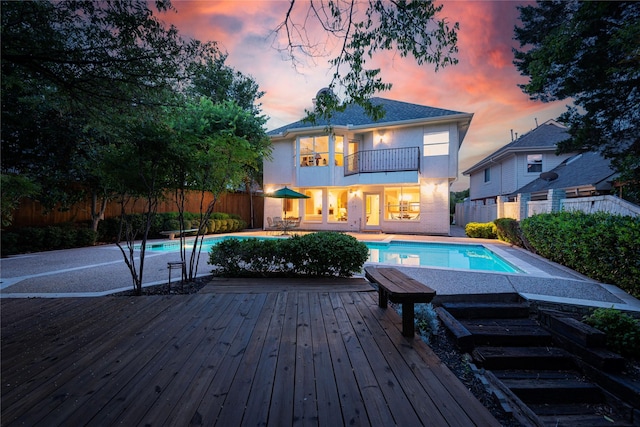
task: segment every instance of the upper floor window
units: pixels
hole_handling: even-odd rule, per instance
[[[484,171],[484,182],[486,183],[490,182],[491,178],[491,169],[489,168],[485,168]]]
[[[328,136],[320,136],[316,137],[304,137],[300,138],[300,153],[299,164],[302,166],[327,166],[329,158],[329,140]]]
[[[537,173],[542,172],[542,154],[529,154],[531,155],[527,155],[527,173]]]
[[[335,135],[334,138],[335,151],[334,155],[335,163],[336,166],[343,166],[344,160],[344,137],[340,135]]]
[[[449,131],[438,131],[436,132],[425,132],[423,139],[423,156],[434,156],[449,155]]]

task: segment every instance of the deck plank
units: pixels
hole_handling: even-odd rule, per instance
[[[223,407],[219,415],[216,423],[219,425],[236,426],[242,425],[244,412],[237,409],[246,407],[252,390],[252,385],[256,382],[257,370],[268,337],[270,322],[277,300],[277,295],[269,292],[266,296],[254,329],[239,366],[237,374],[230,385]],[[254,423],[255,426],[260,423]]]
[[[226,292],[164,297],[119,297],[0,301],[3,387],[0,404],[3,425],[72,425],[92,423],[134,425],[315,425],[333,427],[344,425],[411,425],[490,426],[499,424],[421,340],[402,337],[400,317],[392,310],[377,308],[376,293],[347,283],[344,288],[309,285],[280,292],[264,291],[264,283],[247,292]],[[26,361],[14,356],[22,352],[30,354]],[[5,385],[6,377],[14,379]]]
[[[338,394],[335,376],[333,374],[333,368],[326,330],[324,322],[324,313],[320,304],[321,295],[317,293],[310,293],[309,296],[311,312],[312,345],[314,366],[314,373],[316,380],[316,390],[319,425],[328,426],[338,426],[343,424],[342,414],[340,408],[340,399]],[[322,297],[327,296],[324,293]]]
[[[344,343],[345,335],[349,336],[349,331],[341,331],[339,323],[334,309],[330,300],[330,294],[323,294],[320,303],[323,314],[324,326],[326,333],[328,347],[331,358],[333,370],[333,374],[336,380],[337,391],[340,399],[340,410],[342,414],[343,421],[343,425],[373,425],[369,420],[355,375],[353,366],[351,365],[347,350]]]
[[[38,364],[24,367],[2,363],[2,377],[8,376],[6,371],[20,370],[25,377],[19,382],[5,383],[2,395],[2,411],[3,419],[11,419],[25,416],[31,419],[40,414],[44,416],[68,399],[77,399],[78,393],[90,391],[97,381],[95,372],[101,372],[101,379],[109,379],[114,369],[127,366],[118,355],[118,344],[114,345],[114,339],[120,343],[133,334],[145,333],[145,329],[133,321],[125,322],[133,309],[148,309],[152,306],[162,312],[169,307],[156,298],[144,301],[132,301],[126,306],[129,310],[117,311],[123,301],[112,300],[110,304],[115,310],[107,308],[94,318],[94,327],[85,326],[73,339],[60,343],[53,339],[33,339],[26,337],[19,347],[29,349],[37,354]],[[58,328],[55,315],[58,311],[51,311],[45,321],[54,328]],[[74,309],[63,303],[61,308],[65,313]],[[105,369],[105,365],[96,365],[101,361],[112,367]],[[86,304],[82,298],[75,301],[80,305]],[[62,353],[52,357],[61,348],[65,349]],[[30,406],[37,402],[36,409]],[[149,314],[158,312],[149,310]]]
[[[251,390],[245,409],[243,417],[243,425],[262,426],[266,425],[269,418],[269,410],[273,387],[274,385],[276,368],[279,357],[280,343],[285,319],[286,305],[288,294],[284,293],[279,293],[275,302],[275,306],[271,309],[272,314],[265,341],[256,371]]]
[[[308,292],[296,292],[298,300],[298,309],[296,325],[297,329],[296,334],[296,360],[293,417],[293,425],[300,426],[318,425],[318,418],[317,397],[315,383],[315,362],[313,356],[313,347],[312,340],[310,304]]]
[[[191,329],[197,327],[197,322],[192,322],[187,329],[177,322],[167,324],[167,318],[180,317],[186,319],[197,318],[199,314],[205,313],[211,303],[205,299],[180,298],[173,301],[161,298],[154,303],[165,307],[162,312],[168,317],[157,316],[153,319],[133,318],[129,320],[129,329],[124,331],[116,342],[111,341],[113,348],[108,357],[102,357],[90,362],[82,362],[86,369],[80,372],[62,388],[69,396],[52,414],[56,419],[65,420],[66,425],[78,425],[96,419],[107,424],[123,413],[136,410],[143,407],[141,400],[147,395],[154,395],[158,393],[155,387],[150,388],[144,379],[151,376],[166,363],[167,357],[180,351],[182,341]],[[105,372],[100,377],[96,376],[94,372]],[[119,318],[117,323],[128,323]],[[81,393],[88,388],[92,393]],[[97,351],[98,357],[102,351]]]
[[[465,425],[471,418],[473,425],[482,426],[499,426],[499,424],[490,413],[455,376],[440,360],[426,344],[420,338],[408,339],[402,339],[397,335],[403,328],[397,316],[391,316],[388,310],[381,309],[373,304],[375,300],[365,294],[359,307],[372,311],[374,317],[378,319],[379,324],[384,328],[396,351],[400,354],[416,377],[434,405],[438,409],[448,425]],[[467,401],[467,405],[461,406],[451,405],[451,401]],[[414,368],[426,363],[427,369],[423,370]],[[426,401],[416,400],[415,405],[424,405]],[[360,298],[360,294],[353,297]],[[433,415],[431,410],[428,415]],[[381,311],[387,312],[381,315]],[[366,299],[371,300],[366,303]]]
[[[358,326],[360,330],[356,335],[358,343],[352,341],[349,347],[349,354],[355,365],[365,367],[358,370],[361,376],[367,375],[360,387],[371,395],[364,400],[373,404],[368,406],[370,414],[374,409],[377,413],[374,425],[420,425],[420,420],[407,395],[404,388],[400,387],[403,378],[398,377],[391,367],[399,362],[398,357],[393,357],[396,353],[388,352],[384,345],[377,341],[374,336],[385,336],[383,331],[370,328],[357,309],[355,300],[351,294],[341,294],[340,296],[334,295],[333,300],[339,298],[345,310],[344,322]],[[381,408],[389,409],[389,413],[381,411]]]

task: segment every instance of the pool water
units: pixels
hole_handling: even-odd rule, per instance
[[[424,242],[408,242],[394,241],[389,243],[367,243],[369,250],[369,258],[367,262],[407,266],[423,266],[449,268],[479,271],[503,272],[512,273],[521,273],[522,271],[515,267],[487,248],[481,245],[432,243]]]
[[[452,244],[420,242],[393,241],[388,243],[384,242],[364,242],[369,249],[369,256],[367,262],[391,265],[435,267],[461,269],[475,271],[484,271],[514,273],[521,273],[523,272],[484,246],[471,244]],[[153,251],[179,251],[179,242],[175,242],[149,243],[147,249]],[[234,238],[247,239],[256,237],[226,237],[207,238],[203,240],[203,253],[207,253],[212,246],[225,239]]]

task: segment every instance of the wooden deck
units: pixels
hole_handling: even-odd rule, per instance
[[[394,311],[377,307],[377,293],[364,281],[345,281],[324,286],[285,283],[264,285],[227,281],[214,282],[196,295],[51,299],[2,299],[1,304],[1,425],[118,425],[214,426],[267,425],[271,426],[314,425],[334,427],[346,425],[400,426],[496,426],[500,425],[419,338],[409,340],[401,335],[400,318]]]

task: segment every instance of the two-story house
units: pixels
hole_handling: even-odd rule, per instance
[[[301,218],[300,228],[305,230],[368,231],[399,233],[450,234],[449,185],[458,175],[458,151],[468,130],[473,114],[464,113],[374,97],[373,103],[384,107],[385,117],[373,122],[360,106],[352,105],[332,117],[331,123],[321,122],[312,125],[303,121],[298,121],[269,132],[273,146],[272,158],[264,161],[264,192],[268,193],[285,186],[307,195],[307,199],[291,200],[265,198],[264,214],[265,218],[286,216]]]
[[[487,203],[495,203],[497,197],[511,195],[520,188],[540,177],[540,174],[552,170],[573,154],[556,155],[556,149],[558,143],[569,138],[568,128],[553,120],[549,120],[496,151],[462,173],[470,177],[470,200]]]

